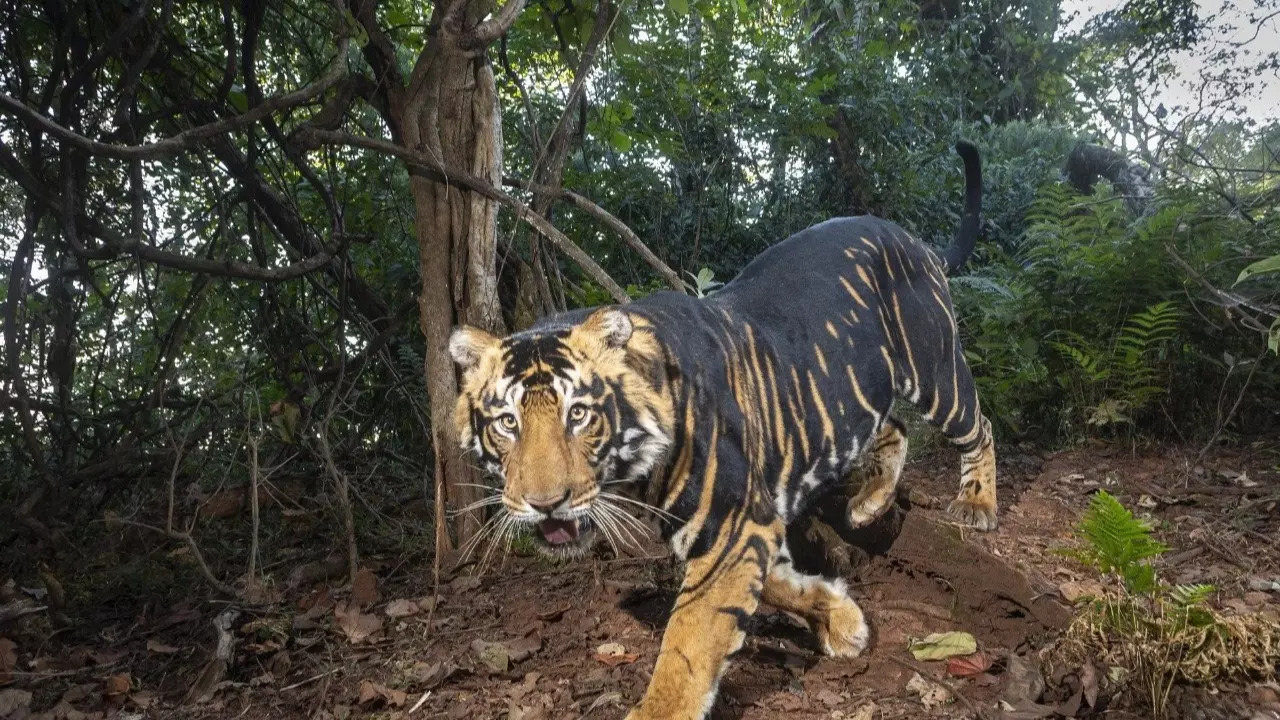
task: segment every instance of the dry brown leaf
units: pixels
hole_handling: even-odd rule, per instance
[[[402,707],[408,698],[406,693],[365,679],[360,686],[358,703],[363,706],[367,706],[377,703],[384,704],[389,707]]]
[[[542,643],[541,637],[535,634],[517,639],[503,642],[508,651],[510,662],[515,663],[520,662],[528,658],[541,649]]]
[[[352,580],[352,587],[350,601],[352,605],[362,608],[367,607],[377,602],[378,598],[377,585],[377,579],[373,572],[367,568],[362,567],[357,571],[355,576]]]
[[[109,697],[119,696],[129,691],[132,685],[131,676],[127,673],[120,673],[106,678],[104,692]]]
[[[947,659],[947,672],[950,676],[965,678],[977,676],[991,667],[992,660],[986,653],[979,652],[966,656],[954,657]]]
[[[16,649],[17,645],[15,642],[7,638],[0,637],[0,682],[6,682],[11,671],[16,667],[17,663]]]
[[[179,648],[165,644],[155,639],[149,639],[146,644],[147,651],[162,654],[173,654],[179,652]]]
[[[418,614],[421,610],[419,603],[415,601],[407,599],[396,599],[389,602],[384,611],[387,616],[391,618],[397,618],[410,616]]]
[[[438,662],[429,664],[424,662],[416,662],[408,671],[408,678],[425,690],[431,690],[459,671],[456,665]]]
[[[1092,662],[1086,661],[1081,670],[1080,678],[1083,692],[1083,696],[1089,707],[1095,707],[1097,702],[1099,691],[1097,671]]]
[[[13,688],[0,689],[0,718],[7,718],[24,713],[29,707],[32,700],[32,693],[25,690]]]
[[[597,647],[594,657],[597,661],[601,662],[611,667],[635,662],[638,658],[637,654],[627,653],[624,646],[615,642],[601,644]]]
[[[362,613],[354,604],[342,603],[334,607],[334,615],[338,626],[351,644],[358,644],[380,633],[383,627],[383,621],[379,616]]]
[[[602,644],[596,648],[596,653],[600,655],[619,655],[625,653],[625,647],[619,643],[613,642]]]
[[[541,620],[548,622],[558,622],[563,616],[572,606],[567,603],[565,606],[540,613],[536,616]]]
[[[489,642],[478,639],[471,643],[471,648],[483,663],[495,672],[502,673],[506,672],[509,668],[511,660],[508,648],[502,642]]]
[[[873,702],[869,702],[860,706],[850,715],[846,716],[848,720],[873,720],[879,707]]]
[[[130,702],[140,709],[146,709],[155,703],[157,699],[153,693],[144,690],[129,694],[129,698]]]
[[[459,576],[449,583],[451,590],[455,592],[463,592],[475,589],[480,587],[482,580],[477,576]]]
[[[1099,581],[1086,579],[1081,581],[1070,581],[1060,584],[1059,590],[1063,598],[1071,604],[1088,597],[1103,598],[1106,593],[1105,588]]]

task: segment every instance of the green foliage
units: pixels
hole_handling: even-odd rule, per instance
[[[1138,519],[1113,496],[1101,490],[1094,497],[1078,528],[1079,535],[1086,543],[1085,548],[1075,553],[1077,558],[1105,574],[1115,574],[1123,580],[1126,589],[1135,593],[1151,593],[1157,586],[1155,570],[1148,561],[1167,551],[1167,546],[1151,537],[1151,526]]]
[[[1164,717],[1170,688],[1176,682],[1208,683],[1271,676],[1280,658],[1274,620],[1262,613],[1222,617],[1207,603],[1216,588],[1203,584],[1168,586],[1159,582],[1151,563],[1168,549],[1151,536],[1151,527],[1135,517],[1112,496],[1101,490],[1093,499],[1076,532],[1084,548],[1067,552],[1105,574],[1123,579],[1123,592],[1091,600],[1073,619],[1055,651],[1069,663],[1093,662],[1124,670],[1113,677],[1113,682],[1134,687],[1156,717]]]
[[[1064,182],[1044,183],[1026,211],[1026,225],[1019,238],[998,249],[988,246],[983,263],[951,282],[963,340],[985,406],[1002,434],[1067,440],[1097,432],[1208,434],[1220,419],[1217,396],[1240,357],[1254,357],[1259,351],[1253,336],[1222,322],[1188,290],[1187,272],[1173,257],[1205,272],[1204,282],[1227,288],[1240,270],[1234,258],[1250,254],[1268,256],[1280,248],[1275,219],[1256,224],[1221,212],[1219,196],[1193,188],[1161,188],[1148,213],[1136,218],[1104,182],[1091,195],[1082,195]],[[1266,395],[1280,390],[1280,369],[1273,364],[1260,366],[1239,408],[1243,418],[1267,416]]]
[[[1085,408],[1088,425],[1103,426],[1119,422],[1134,423],[1132,414],[1146,409],[1152,402],[1168,393],[1168,385],[1160,362],[1167,347],[1176,337],[1180,312],[1168,301],[1163,301],[1131,316],[1113,337],[1109,347],[1100,349],[1079,333],[1065,330],[1066,340],[1049,343],[1075,365],[1074,372],[1066,372],[1058,376],[1059,382],[1071,391],[1079,406]]]

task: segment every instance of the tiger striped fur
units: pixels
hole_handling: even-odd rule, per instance
[[[743,624],[762,601],[807,618],[827,654],[854,657],[868,645],[868,626],[842,582],[803,574],[792,565],[784,529],[831,488],[850,481],[856,461],[866,456],[866,483],[847,505],[852,525],[867,525],[890,506],[906,454],[906,434],[890,412],[896,395],[912,401],[961,452],[960,492],[949,510],[963,522],[988,531],[996,526],[995,459],[989,423],[981,414],[972,377],[963,357],[945,276],[965,262],[976,240],[981,194],[980,164],[975,147],[959,143],[966,170],[965,214],[953,244],[939,257],[892,222],[868,216],[834,219],[809,228],[766,250],[718,293],[706,300],[662,292],[624,306],[569,312],[502,339],[472,328],[458,328],[449,348],[463,375],[455,419],[463,442],[502,483],[503,522],[532,526],[535,540],[549,553],[563,556],[584,553],[599,529],[625,530],[623,485],[638,483],[663,524],[665,538],[687,567],[647,692],[629,719],[702,719],[711,707],[729,656],[744,643]]]

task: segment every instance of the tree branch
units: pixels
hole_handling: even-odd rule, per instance
[[[630,296],[586,252],[542,217],[520,201],[476,175],[446,167],[433,159],[387,141],[337,132],[307,129],[297,136],[304,143],[346,145],[380,152],[399,158],[417,172],[437,182],[457,185],[507,206],[516,212],[519,219],[529,223],[566,255],[579,264],[592,279],[606,289],[618,304],[630,302]]]
[[[446,19],[445,27],[458,34],[457,45],[465,50],[478,50],[486,47],[506,33],[516,20],[526,4],[526,0],[507,0],[503,7],[491,18],[481,23],[468,32],[461,32],[461,18],[452,16]],[[459,16],[468,3],[458,3],[456,12]]]
[[[32,128],[49,134],[95,155],[123,159],[151,159],[175,155],[193,147],[203,140],[250,125],[273,113],[301,105],[320,95],[336,84],[346,74],[346,58],[349,42],[348,37],[341,37],[335,58],[319,80],[287,94],[274,96],[247,112],[228,118],[185,130],[171,137],[152,143],[140,145],[120,145],[101,142],[79,134],[63,126],[7,94],[0,93],[0,109],[8,112]]]
[[[688,293],[688,288],[676,271],[669,266],[650,250],[644,242],[619,218],[578,193],[561,188],[533,184],[513,177],[503,177],[503,184],[530,191],[536,194],[567,200],[577,207],[603,223],[617,234],[630,247],[676,291]]]

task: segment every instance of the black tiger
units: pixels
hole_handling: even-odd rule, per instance
[[[906,436],[891,410],[896,395],[908,399],[960,450],[960,492],[949,509],[961,521],[986,531],[997,527],[994,447],[957,334],[946,277],[969,257],[978,235],[981,197],[980,161],[975,147],[962,141],[955,146],[965,165],[965,211],[955,239],[940,257],[892,222],[869,216],[834,219],[811,227],[766,250],[720,291],[707,299],[662,292],[627,305],[576,311],[546,319],[504,339],[473,328],[456,329],[449,348],[464,377],[455,417],[463,445],[502,481],[500,522],[529,525],[543,550],[560,556],[585,552],[599,531],[616,537],[627,522],[624,510],[635,501],[617,492],[624,485],[639,483],[674,552],[686,561],[686,573],[646,695],[627,717],[635,719],[704,718],[730,655],[744,642],[743,622],[763,601],[807,618],[828,655],[855,656],[868,644],[868,625],[842,583],[797,572],[785,544],[785,527],[836,484],[847,483],[861,457],[868,479],[846,507],[853,526],[869,524],[889,506],[906,454]]]

